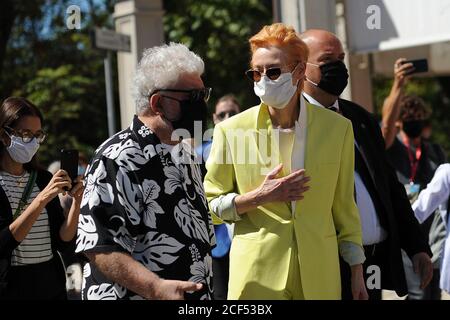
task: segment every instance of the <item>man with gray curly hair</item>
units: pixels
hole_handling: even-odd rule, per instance
[[[182,44],[171,43],[146,50],[137,68],[134,83],[134,95],[137,112],[130,127],[116,134],[98,148],[90,164],[85,178],[87,182],[81,206],[77,240],[77,252],[82,252],[91,260],[84,266],[83,277],[82,299],[212,299],[212,269],[211,248],[215,243],[214,233],[203,188],[200,170],[195,160],[195,155],[181,138],[192,136],[195,122],[205,120],[207,104],[211,89],[205,88],[201,78],[204,68],[202,59]]]

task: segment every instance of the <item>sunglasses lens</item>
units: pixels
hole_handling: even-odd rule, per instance
[[[274,80],[278,79],[281,74],[281,68],[271,68],[266,71],[266,74],[269,79]]]
[[[209,100],[212,88],[205,88],[204,89],[194,90],[191,91],[191,100],[194,101],[198,101],[203,100],[206,102]]]
[[[258,82],[259,82],[261,78],[261,73],[259,71],[255,70],[249,70],[245,72],[247,76],[251,81]]]
[[[40,133],[36,136],[36,140],[37,138],[38,143],[42,143],[45,139],[46,138],[46,134],[44,133]]]
[[[208,87],[204,89],[204,98],[202,98],[206,101],[204,102],[208,102],[209,99],[211,94],[212,88]]]
[[[217,115],[220,120],[224,119],[227,115],[228,117],[229,118],[237,114],[235,111],[230,111],[228,112],[221,112]]]

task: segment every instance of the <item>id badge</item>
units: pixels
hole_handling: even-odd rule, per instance
[[[416,199],[418,195],[420,190],[420,186],[421,185],[412,183],[410,184],[406,184],[404,185],[407,195],[410,200],[411,201]]]

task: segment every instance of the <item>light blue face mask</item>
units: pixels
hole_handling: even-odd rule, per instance
[[[17,162],[23,164],[30,162],[38,150],[40,145],[35,137],[28,143],[23,142],[22,138],[12,135],[7,134],[11,140],[10,146],[7,147],[7,150],[12,159]]]
[[[84,175],[84,174],[86,170],[84,167],[79,165],[78,168],[78,173],[79,177],[80,175]]]

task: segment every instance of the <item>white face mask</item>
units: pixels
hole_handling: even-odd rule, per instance
[[[28,143],[23,142],[22,138],[10,134],[11,143],[7,148],[7,150],[12,159],[17,162],[22,164],[29,163],[38,150],[40,145],[35,137]]]
[[[296,85],[292,85],[292,75],[291,71],[286,73],[282,73],[276,80],[271,80],[264,74],[259,82],[254,82],[254,91],[256,95],[260,98],[262,102],[274,108],[278,109],[282,109],[286,106],[293,96],[297,90],[298,80]],[[293,73],[296,68],[294,68]]]

